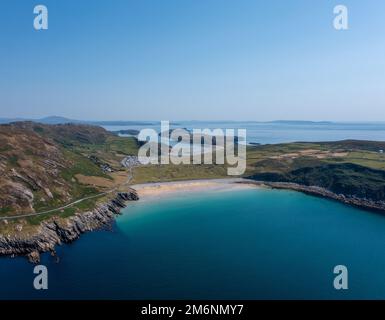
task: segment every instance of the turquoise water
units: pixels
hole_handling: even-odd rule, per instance
[[[385,217],[346,206],[335,202],[290,191],[253,189],[231,192],[212,192],[130,205],[118,219],[113,232],[103,231],[86,234],[73,244],[60,247],[58,251],[61,261],[57,263],[48,255],[44,255],[42,262],[49,268],[49,290],[37,291],[32,288],[33,266],[22,258],[12,259],[0,258],[0,298],[59,298],[76,299],[81,298],[146,299],[193,298],[209,299],[214,298],[234,299],[309,298],[385,298]],[[333,287],[333,267],[340,264],[347,265],[349,272],[349,291],[336,291]]]

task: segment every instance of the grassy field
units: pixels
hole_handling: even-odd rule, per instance
[[[351,142],[345,144],[341,142],[334,143],[294,143],[249,147],[247,151],[247,171],[246,175],[252,174],[256,172],[285,172],[289,170],[297,169],[303,167],[307,167],[333,163],[351,163],[374,169],[385,170],[385,154],[372,150],[380,150],[382,143],[376,148],[370,143],[370,150],[357,149],[365,146],[358,143],[355,150]]]
[[[134,177],[132,183],[132,184],[136,184],[150,182],[155,182],[184,180],[188,180],[216,178],[222,178],[227,177],[227,168],[222,165],[175,165],[171,164],[169,165],[159,165],[141,166],[134,168],[133,173]]]

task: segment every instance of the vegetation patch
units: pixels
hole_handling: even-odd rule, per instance
[[[10,207],[4,207],[0,208],[0,215],[4,216],[5,215],[9,214],[14,210]]]
[[[20,158],[16,155],[11,155],[8,159],[9,166],[10,165],[14,167],[19,167],[18,161],[19,159]]]

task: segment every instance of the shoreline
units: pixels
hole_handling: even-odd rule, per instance
[[[141,201],[147,201],[160,199],[174,196],[178,194],[195,193],[209,191],[222,192],[229,191],[246,190],[256,188],[267,188],[285,190],[290,190],[314,196],[332,200],[339,202],[343,204],[367,211],[385,214],[385,201],[375,201],[342,194],[337,194],[324,188],[315,186],[309,186],[286,182],[278,182],[260,181],[244,178],[224,178],[222,179],[208,179],[186,180],[166,182],[161,182],[138,184],[132,186],[137,192]]]
[[[214,192],[221,192],[241,190],[252,189],[256,187],[250,180],[242,178],[224,178],[222,179],[207,179],[187,180],[164,182],[153,182],[133,185],[131,186],[138,194],[140,201],[147,201],[160,199],[179,194],[207,192],[207,191]]]
[[[313,186],[308,186],[294,183],[286,182],[273,182],[252,180],[248,180],[247,184],[254,184],[255,186],[271,188],[271,189],[290,190],[322,198],[327,199],[333,200],[343,204],[357,208],[363,210],[383,214],[385,214],[385,201],[376,201],[368,199],[359,198],[352,196],[341,194],[337,194],[327,189],[321,187]]]
[[[35,264],[40,262],[40,253],[51,252],[51,256],[56,254],[55,247],[64,243],[70,243],[76,240],[84,233],[101,229],[109,226],[113,223],[115,216],[121,214],[121,209],[126,208],[128,201],[136,201],[139,199],[135,190],[131,189],[126,192],[120,192],[111,200],[104,204],[100,205],[93,210],[80,213],[63,220],[58,217],[54,217],[41,223],[37,233],[28,237],[20,236],[0,235],[0,255],[9,257],[22,256],[27,257],[30,262]]]
[[[259,188],[290,190],[335,201],[364,210],[385,214],[385,201],[373,201],[334,193],[321,187],[300,185],[295,183],[259,181],[245,178],[224,178],[222,179],[203,179],[160,182],[154,182],[132,185],[127,192],[118,193],[115,198],[91,211],[79,213],[63,221],[59,218],[53,218],[42,223],[37,233],[30,237],[21,237],[0,235],[0,255],[9,257],[20,256],[26,256],[32,264],[40,262],[40,253],[49,252],[55,256],[55,247],[64,243],[70,243],[79,238],[81,234],[110,226],[115,221],[115,216],[121,214],[121,209],[125,208],[131,200],[144,202],[157,200],[178,195],[207,192],[223,192],[249,190]]]

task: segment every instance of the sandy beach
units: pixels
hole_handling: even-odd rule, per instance
[[[211,191],[219,191],[217,192],[240,190],[256,188],[252,183],[248,184],[246,179],[238,178],[230,178],[226,179],[213,179],[195,180],[191,180],[168,182],[149,183],[133,185],[131,187],[135,189],[138,193],[140,200],[147,200],[159,198],[179,193],[185,193]]]

